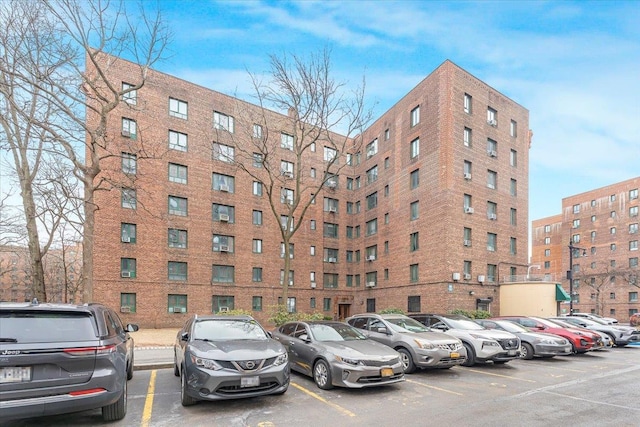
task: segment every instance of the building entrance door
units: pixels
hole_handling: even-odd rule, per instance
[[[350,316],[350,304],[339,304],[338,307],[338,319],[339,321],[343,321],[348,317]]]

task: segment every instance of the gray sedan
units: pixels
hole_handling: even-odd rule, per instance
[[[488,329],[496,329],[509,332],[519,337],[521,341],[521,358],[529,360],[535,357],[543,357],[547,358],[559,355],[568,355],[572,354],[572,350],[571,343],[566,339],[556,335],[539,332],[533,332],[519,324],[507,320],[491,319],[475,319],[476,322]]]
[[[335,386],[358,388],[396,383],[404,380],[404,373],[399,354],[391,348],[368,339],[358,330],[342,322],[311,321],[309,322],[292,322],[282,325],[272,333],[274,338],[279,341],[287,348],[292,369],[305,375],[312,376],[317,386],[322,389],[329,389]]]

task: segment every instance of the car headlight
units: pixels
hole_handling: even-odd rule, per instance
[[[483,340],[482,346],[493,347],[500,347],[500,345],[498,342],[494,341],[489,341],[485,340],[484,342]]]
[[[553,338],[540,338],[535,340],[535,342],[539,344],[551,344],[549,345],[558,344],[565,344]]]
[[[420,339],[416,339],[418,338],[414,339],[414,340],[418,348],[430,350],[435,348],[434,344],[428,341],[427,341]]]
[[[286,352],[277,356],[276,360],[274,361],[274,365],[277,366],[287,363],[288,359],[288,355]]]
[[[356,366],[364,364],[362,362],[362,361],[355,359],[346,357],[342,357],[342,356],[337,355],[335,356],[336,360],[337,360],[350,365]]]
[[[190,355],[192,363],[193,363],[197,366],[212,370],[218,370],[222,369],[222,366],[218,364],[215,360],[198,357],[192,354],[193,355]]]

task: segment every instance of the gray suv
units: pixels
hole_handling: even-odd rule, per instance
[[[128,333],[138,330],[137,324],[124,326],[116,313],[104,305],[98,304],[73,305],[69,304],[40,304],[35,300],[31,303],[0,303],[0,419],[5,420],[59,414],[101,408],[104,421],[114,421],[124,418],[127,408],[127,380],[133,376],[133,340]]]
[[[463,364],[466,358],[466,351],[459,339],[440,332],[432,331],[416,321],[406,316],[398,314],[379,314],[367,313],[353,316],[345,320],[350,325],[360,329],[371,339],[384,344],[394,349],[400,353],[405,373],[411,373],[417,368],[450,368],[454,366]]]

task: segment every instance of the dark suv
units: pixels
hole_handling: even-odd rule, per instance
[[[5,420],[59,414],[101,408],[103,419],[107,421],[119,420],[125,417],[127,406],[127,380],[133,376],[133,340],[128,333],[138,330],[138,325],[129,324],[125,327],[114,311],[101,304],[88,304],[82,305],[39,303],[35,300],[31,303],[0,303],[0,419]]]

